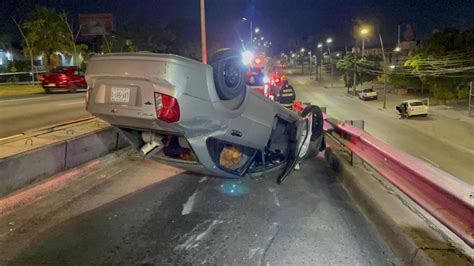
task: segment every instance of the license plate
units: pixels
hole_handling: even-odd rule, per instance
[[[51,83],[47,84],[47,87],[54,87],[57,85],[54,83]]]
[[[130,88],[124,88],[112,87],[111,90],[111,101],[113,102],[124,103],[128,103],[130,100]]]

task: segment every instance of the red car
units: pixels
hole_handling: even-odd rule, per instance
[[[71,66],[60,66],[55,68],[49,73],[44,74],[40,76],[40,78],[42,85],[46,93],[59,90],[72,92],[76,92],[78,90],[87,90],[87,85],[84,76],[84,72],[79,67]]]

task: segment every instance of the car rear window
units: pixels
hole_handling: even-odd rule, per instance
[[[62,74],[66,73],[66,69],[64,68],[55,68],[51,70],[51,73],[55,73]]]
[[[420,106],[425,105],[421,102],[410,102],[410,106]]]
[[[373,89],[369,88],[368,89],[364,89],[363,92],[367,93],[368,92],[373,92]]]

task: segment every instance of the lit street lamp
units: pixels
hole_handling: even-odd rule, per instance
[[[320,48],[322,48],[323,44],[322,43],[318,43],[317,47]]]
[[[260,30],[257,26],[255,29],[255,33],[259,33],[260,31]]]
[[[305,48],[301,48],[301,49],[302,54],[305,50]]]
[[[394,50],[396,52],[400,52],[401,50],[401,48],[397,46]]]
[[[331,38],[327,38],[326,42],[328,45],[327,44],[329,56],[331,68],[331,89],[333,86],[333,81],[334,71],[333,66],[332,57],[330,49],[330,45],[333,41],[333,39]]]
[[[360,30],[360,34],[362,38],[362,57],[364,57],[365,53],[365,40],[369,33],[369,29],[367,28],[363,28]]]

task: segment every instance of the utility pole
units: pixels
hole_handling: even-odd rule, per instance
[[[333,86],[333,66],[332,57],[329,45],[329,44],[328,42],[328,46],[329,60],[331,68],[331,89]]]
[[[383,65],[384,75],[384,94],[383,109],[386,109],[386,103],[387,85],[387,64],[384,49],[382,37],[379,28],[379,35],[382,51],[384,66]]]
[[[469,116],[471,116],[471,112],[474,106],[472,102],[472,98],[474,97],[473,82],[471,80],[470,84],[469,95],[469,105],[468,110],[469,108],[468,115]]]
[[[202,55],[202,62],[205,64],[207,64],[207,54],[206,35],[206,31],[205,8],[205,0],[200,0],[200,4],[201,24],[201,35]]]
[[[357,56],[355,52],[354,55],[354,68],[353,85],[353,93],[354,97],[356,95],[357,83]]]
[[[250,20],[249,19],[250,29],[250,44],[249,49],[252,50],[253,48],[253,27],[251,18],[249,18]]]

